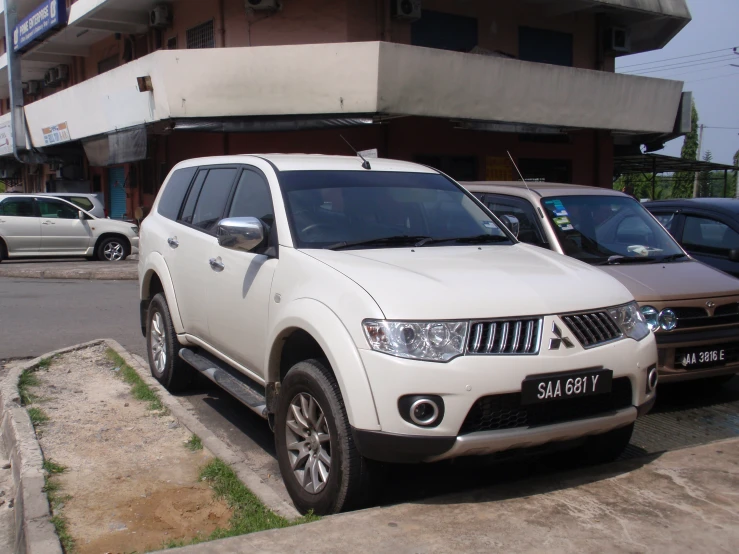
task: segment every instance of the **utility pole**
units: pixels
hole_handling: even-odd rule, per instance
[[[699,140],[697,156],[697,160],[700,161],[702,157],[702,145],[704,126],[702,123],[700,126]],[[699,191],[699,172],[696,171],[694,181],[693,198],[697,198]]]

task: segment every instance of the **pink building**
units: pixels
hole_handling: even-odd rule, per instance
[[[111,217],[132,217],[140,207],[145,213],[169,169],[182,159],[208,155],[267,152],[351,153],[341,134],[359,150],[377,150],[379,156],[416,161],[437,167],[459,179],[514,179],[506,151],[510,151],[526,177],[611,187],[615,154],[638,153],[643,144],[654,147],[689,130],[689,99],[681,82],[614,74],[615,57],[662,48],[691,20],[685,0],[521,0],[517,1],[387,0],[87,0],[4,0],[2,18],[8,20],[8,50],[0,59],[0,135],[12,138],[0,146],[0,172],[23,183],[27,190],[65,190],[103,192]]]

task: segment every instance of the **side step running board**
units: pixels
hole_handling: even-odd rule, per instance
[[[229,393],[258,415],[266,419],[268,415],[265,396],[234,375],[225,363],[207,358],[198,354],[187,348],[181,348],[178,355],[190,365]]]

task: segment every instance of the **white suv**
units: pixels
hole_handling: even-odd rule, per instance
[[[73,257],[86,257],[91,260],[97,259],[103,261],[116,262],[124,260],[128,255],[138,253],[139,239],[137,226],[125,222],[96,217],[67,200],[40,194],[0,194],[0,261],[9,258],[54,257],[60,256]]]
[[[398,161],[299,155],[254,155],[196,159],[178,164],[170,174],[142,228],[140,267],[141,323],[153,375],[171,390],[183,389],[197,369],[267,420],[275,431],[278,461],[287,488],[298,510],[326,514],[362,505],[367,496],[373,462],[425,462],[568,441],[584,463],[615,459],[628,444],[636,417],[651,407],[657,382],[655,341],[630,293],[615,279],[588,265],[518,242],[480,202],[449,178],[426,167]],[[576,338],[584,334],[593,338],[584,345]]]

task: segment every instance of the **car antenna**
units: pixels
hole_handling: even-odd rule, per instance
[[[370,163],[363,157],[361,153],[356,150],[346,138],[342,135],[339,135],[356,154],[358,156],[362,159],[363,162],[362,167],[367,170],[371,170],[372,169]]]
[[[510,152],[508,150],[507,153],[513,165],[521,179],[524,183],[528,191],[531,192],[531,189],[529,188],[527,183],[520,170],[514,160]]]

